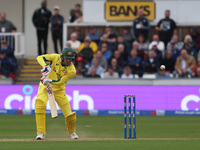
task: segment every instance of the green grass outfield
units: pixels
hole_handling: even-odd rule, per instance
[[[27,115],[28,116],[18,115],[0,115],[0,150],[36,150],[40,149],[45,150],[50,150],[54,149],[59,150],[66,150],[71,148],[73,150],[103,150],[107,149],[112,150],[120,150],[124,149],[129,148],[136,150],[195,150],[200,149],[200,117],[182,116],[181,117],[175,116],[137,116],[137,140],[123,140],[123,116],[77,116],[77,133],[81,139],[75,141],[70,139],[70,138],[66,133],[66,128],[64,122],[64,117],[60,116],[55,119],[51,119],[50,116],[47,116],[47,131],[46,140],[42,141],[36,141],[35,138],[36,134],[35,117]]]

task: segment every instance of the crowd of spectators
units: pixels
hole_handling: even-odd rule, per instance
[[[11,78],[15,78],[15,74],[17,67],[17,60],[15,56],[14,55],[14,50],[13,48],[14,40],[13,41],[14,37],[12,36],[0,36],[0,78],[6,78],[10,77]],[[16,32],[17,28],[13,25],[14,24],[6,19],[6,14],[5,12],[1,12],[0,15],[0,33],[3,33],[8,32],[6,33],[12,32]]]
[[[179,40],[180,38],[177,33],[177,29],[175,21],[170,18],[170,10],[165,10],[165,17],[159,21],[155,28],[154,34],[149,39],[149,34],[150,24],[148,19],[143,14],[142,9],[138,9],[138,17],[133,22],[133,26],[131,27],[123,26],[121,35],[113,31],[113,26],[106,26],[104,32],[100,34],[95,26],[90,26],[89,33],[85,33],[85,37],[81,34],[80,29],[77,33],[77,28],[71,33],[70,40],[66,41],[67,45],[75,49],[77,56],[75,63],[77,71],[77,78],[87,77],[102,78],[112,78],[133,79],[149,77],[158,78],[178,78],[183,77],[187,78],[196,77],[200,74],[200,59],[198,59],[198,54],[200,46],[200,34],[197,27],[193,27],[191,32],[185,36],[183,41]],[[165,65],[166,69],[161,71],[160,67],[161,65]]]
[[[77,54],[75,64],[77,72],[76,77],[79,78],[85,77],[104,78],[118,78],[127,79],[151,77],[156,78],[175,78],[184,77],[188,78],[200,76],[200,60],[198,57],[200,46],[200,34],[197,27],[193,27],[190,33],[185,36],[183,40],[178,35],[176,23],[173,19],[170,18],[170,11],[166,9],[163,20],[162,18],[155,27],[154,34],[150,38],[149,31],[151,27],[150,22],[145,16],[142,9],[139,9],[137,14],[138,16],[133,22],[132,27],[125,26],[121,28],[121,33],[114,32],[112,26],[106,26],[104,31],[100,34],[95,26],[90,26],[88,33],[82,35],[80,28],[75,27],[73,32],[71,33],[70,38],[66,43],[66,46],[72,47]],[[42,1],[41,8],[35,10],[33,14],[32,20],[37,32],[38,44],[38,55],[45,54],[47,53],[47,40],[49,24],[51,25],[51,30],[55,53],[60,53],[63,44],[62,41],[64,17],[60,13],[60,8],[58,5],[54,6],[53,15],[49,9],[48,11],[46,1]],[[6,77],[14,76],[17,66],[17,61],[14,55],[14,51],[9,44],[7,40],[1,38],[0,61],[0,74]],[[74,23],[82,23],[83,21],[82,13],[80,4],[76,4],[74,9],[70,10],[70,16],[67,22]],[[6,20],[6,14],[1,12],[0,19],[0,32],[16,32],[16,27],[11,22]],[[160,65],[165,65],[165,70],[160,70]],[[59,42],[60,48],[58,48],[57,40]]]

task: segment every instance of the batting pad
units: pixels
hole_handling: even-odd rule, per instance
[[[67,129],[67,133],[70,134],[73,132],[76,132],[75,126],[76,118],[76,112],[74,112],[70,114],[65,118],[65,122]]]
[[[46,121],[45,110],[46,106],[45,106],[43,101],[42,100],[38,100],[37,98],[35,105],[35,112],[36,122],[37,130],[37,134],[41,132],[42,133],[45,135],[46,133]]]

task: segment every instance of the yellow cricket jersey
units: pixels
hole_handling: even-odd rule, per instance
[[[60,90],[64,90],[67,82],[68,81],[75,76],[76,72],[76,70],[73,63],[71,63],[71,65],[63,67],[61,64],[61,55],[59,54],[44,54],[46,55],[41,55],[37,57],[37,60],[38,62],[42,67],[47,65],[47,61],[48,62],[50,63],[51,71],[48,75],[48,78],[53,80],[52,81],[51,83],[52,85],[53,91]],[[40,81],[40,86],[43,85]]]

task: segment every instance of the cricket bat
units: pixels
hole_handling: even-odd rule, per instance
[[[51,84],[49,83],[50,84],[46,85],[46,88],[49,101],[51,112],[51,116],[52,118],[56,118],[58,116],[56,104],[55,99],[52,88]]]

